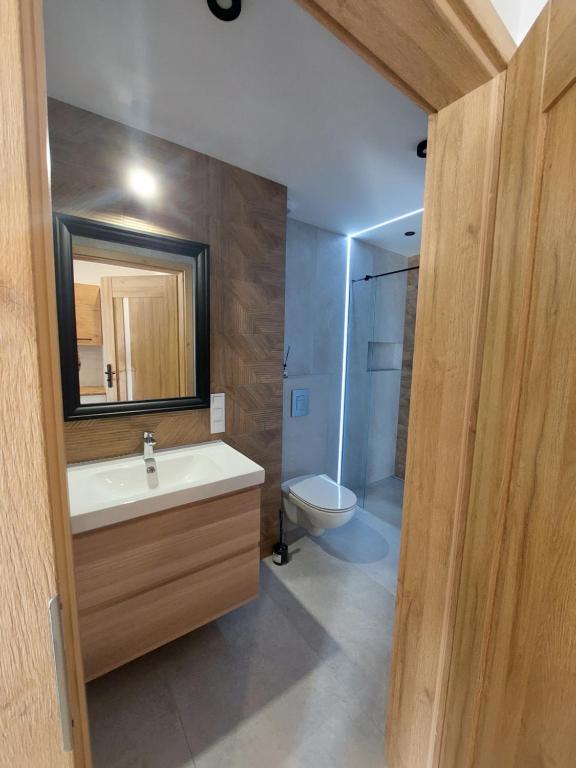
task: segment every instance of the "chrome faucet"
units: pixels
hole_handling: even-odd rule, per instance
[[[143,458],[144,458],[147,474],[155,474],[157,471],[156,461],[154,457],[154,447],[156,443],[153,432],[144,432],[143,438],[144,442]]]

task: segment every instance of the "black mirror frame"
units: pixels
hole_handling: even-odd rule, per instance
[[[67,421],[133,414],[177,411],[208,408],[210,404],[210,370],[209,245],[171,237],[151,235],[106,224],[59,213],[53,214],[56,287],[64,418]],[[194,267],[196,344],[195,349],[196,393],[194,397],[187,397],[138,401],[129,401],[86,405],[80,403],[80,389],[78,373],[78,354],[75,313],[72,240],[73,235],[141,247],[191,257]]]

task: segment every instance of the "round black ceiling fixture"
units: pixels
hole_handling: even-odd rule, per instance
[[[418,144],[417,149],[417,155],[419,158],[426,159],[427,155],[427,140],[423,140]]]
[[[414,236],[416,234],[415,231],[407,231],[406,233],[405,231],[405,236],[410,237]]]
[[[240,15],[241,9],[241,0],[207,0],[209,9],[219,19],[225,21],[231,21],[235,19]]]

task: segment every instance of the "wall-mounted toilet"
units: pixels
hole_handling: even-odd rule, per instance
[[[289,520],[295,524],[303,527],[312,535],[319,536],[327,529],[339,528],[349,522],[355,512],[357,501],[356,495],[349,489],[336,483],[326,475],[303,475],[282,483],[282,497],[284,510]]]

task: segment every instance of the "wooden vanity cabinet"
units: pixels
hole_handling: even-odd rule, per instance
[[[74,536],[74,553],[82,651],[86,680],[91,680],[144,654],[204,624],[257,597],[259,591],[260,489],[254,488],[233,494],[160,512]]]
[[[75,283],[74,287],[76,322],[77,341],[79,345],[100,346],[103,344],[101,315],[100,288],[95,285]]]

